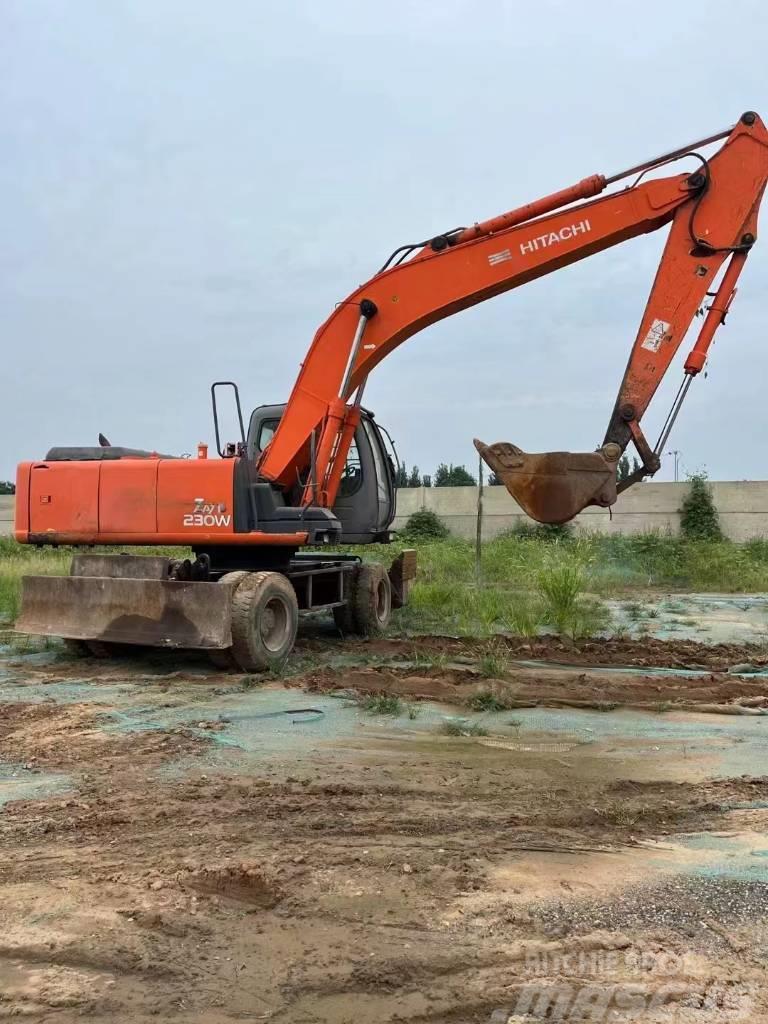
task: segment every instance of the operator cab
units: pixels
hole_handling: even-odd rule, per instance
[[[361,418],[348,454],[333,510],[342,527],[341,543],[358,544],[390,541],[389,530],[395,515],[396,495],[394,461],[396,457],[389,435],[379,427],[371,411],[361,408]],[[252,465],[272,439],[286,407],[285,404],[259,406],[251,415],[247,435],[247,456]],[[297,480],[297,493],[303,486]],[[385,444],[384,434],[389,441],[390,447]]]

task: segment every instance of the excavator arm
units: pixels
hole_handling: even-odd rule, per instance
[[[748,111],[733,128],[611,176],[594,175],[568,188],[487,221],[439,235],[429,241],[397,250],[382,270],[340,303],[314,336],[279,427],[259,463],[259,476],[287,489],[306,478],[302,503],[332,507],[359,415],[363,391],[370,371],[403,341],[441,319],[629,239],[671,224],[670,232],[601,448],[596,452],[526,454],[511,444],[476,445],[487,462],[501,477],[528,514],[543,522],[565,522],[591,503],[605,507],[616,501],[616,467],[621,454],[632,440],[643,461],[639,476],[652,474],[692,378],[703,368],[710,344],[732,301],[738,277],[757,235],[757,211],[768,176],[768,132],[758,116]],[[685,365],[685,379],[658,443],[652,449],[641,430],[641,420],[693,320],[709,296],[713,297],[700,332]],[[690,154],[700,163],[694,172],[642,181],[648,171]],[[692,149],[723,139],[723,146],[708,160]],[[609,185],[636,174],[635,182],[618,192],[600,195]],[[725,270],[713,295],[713,283],[725,263]]]

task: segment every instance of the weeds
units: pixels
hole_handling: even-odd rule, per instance
[[[629,619],[633,621],[639,620],[644,614],[643,606],[639,602],[631,601],[623,604],[623,609]]]
[[[510,604],[507,620],[508,626],[511,632],[525,638],[531,638],[538,635],[545,621],[546,616],[542,602],[534,595],[530,595],[523,598],[513,598]]]
[[[543,602],[546,619],[558,633],[577,639],[590,636],[608,626],[611,617],[606,607],[598,599],[586,597],[584,593],[589,577],[589,553],[574,543],[571,550],[558,556],[551,554],[536,576],[536,583]]]
[[[0,645],[7,647],[11,653],[19,655],[30,654],[52,651],[61,651],[61,641],[47,635],[32,635],[14,632],[10,630],[0,630]]]
[[[480,674],[483,678],[501,678],[509,672],[510,660],[505,650],[499,646],[497,642],[492,648],[482,655],[478,663],[478,667]]]
[[[537,573],[536,581],[538,589],[544,602],[548,619],[558,632],[566,632],[571,622],[580,596],[584,590],[586,577],[584,564],[569,554],[564,558],[549,557],[545,566]]]
[[[440,673],[444,673],[448,668],[450,660],[447,654],[439,653],[422,652],[417,650],[414,654],[412,659],[415,667],[420,670],[425,671],[432,671]]]
[[[369,714],[399,716],[403,711],[403,704],[399,697],[389,694],[381,694],[379,695],[371,695],[365,698],[361,702],[361,708]]]
[[[645,807],[631,808],[625,803],[615,802],[601,808],[594,808],[596,819],[601,823],[621,827],[630,827],[635,826],[645,813]]]
[[[552,543],[557,542],[565,542],[572,539],[573,533],[571,524],[543,524],[521,519],[508,531],[502,536],[520,539],[530,539]]]
[[[594,709],[600,712],[607,713],[617,709],[620,703],[607,700],[599,700],[594,703]]]
[[[447,736],[458,737],[488,736],[488,730],[478,723],[470,723],[462,719],[452,719],[444,721],[440,727],[440,732]]]
[[[583,597],[577,603],[572,613],[568,633],[575,641],[593,636],[597,633],[606,631],[610,625],[611,617],[609,610],[600,600],[588,597]]]
[[[488,691],[475,694],[467,700],[467,705],[473,710],[479,712],[499,712],[508,710],[510,705],[504,699],[499,697]]]

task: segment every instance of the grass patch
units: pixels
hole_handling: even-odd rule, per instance
[[[398,696],[388,694],[366,696],[359,701],[359,706],[369,714],[391,716],[395,717],[405,714],[409,720],[415,720],[419,715],[421,710],[418,705],[402,701]]]
[[[481,582],[477,576],[473,541],[457,539],[404,541],[384,551],[377,545],[352,549],[367,559],[385,561],[405,547],[417,546],[419,571],[409,605],[397,613],[394,626],[407,630],[484,637],[505,633],[531,638],[543,631],[555,631],[576,640],[610,629],[610,616],[601,599],[610,596],[624,598],[627,618],[633,623],[657,617],[653,610],[643,607],[642,592],[648,590],[748,593],[768,592],[768,540],[756,539],[740,545],[726,540],[692,540],[660,533],[614,536],[518,531],[492,539],[483,544]],[[68,573],[72,550],[37,549],[0,537],[0,625],[11,625],[18,615],[22,575],[60,575]],[[186,549],[136,549],[132,553],[187,555]],[[690,610],[680,602],[668,602],[665,610],[690,615]],[[488,676],[503,675],[503,666],[486,664]]]
[[[447,670],[450,664],[450,659],[448,655],[444,653],[423,652],[418,650],[415,651],[411,660],[416,668],[422,671],[443,673]]]
[[[360,703],[361,708],[369,714],[398,716],[404,711],[404,706],[400,698],[394,695],[384,694],[372,695],[362,699]]]
[[[19,545],[14,541],[9,542],[8,538],[0,538],[0,621],[12,625],[16,620],[20,611],[21,599],[21,582],[24,575],[65,575],[69,572],[70,552],[39,550]]]
[[[404,629],[484,636],[505,632],[529,638],[551,629],[577,640],[611,628],[610,615],[602,601],[606,597],[623,598],[626,617],[632,624],[658,618],[658,612],[644,604],[643,592],[650,590],[747,593],[768,592],[768,540],[757,539],[741,544],[728,541],[691,540],[658,532],[624,536],[586,535],[543,538],[523,533],[511,533],[485,542],[482,553],[482,585],[478,585],[473,542],[454,538],[417,544],[419,575],[412,593],[412,604],[397,614]],[[672,600],[665,605],[668,611],[688,612],[682,602]],[[363,552],[367,557],[381,558],[381,553]],[[620,629],[618,636],[629,635]]]

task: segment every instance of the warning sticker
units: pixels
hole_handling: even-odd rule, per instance
[[[667,336],[670,327],[669,323],[655,318],[641,345],[642,348],[653,352],[658,352],[662,342]]]

